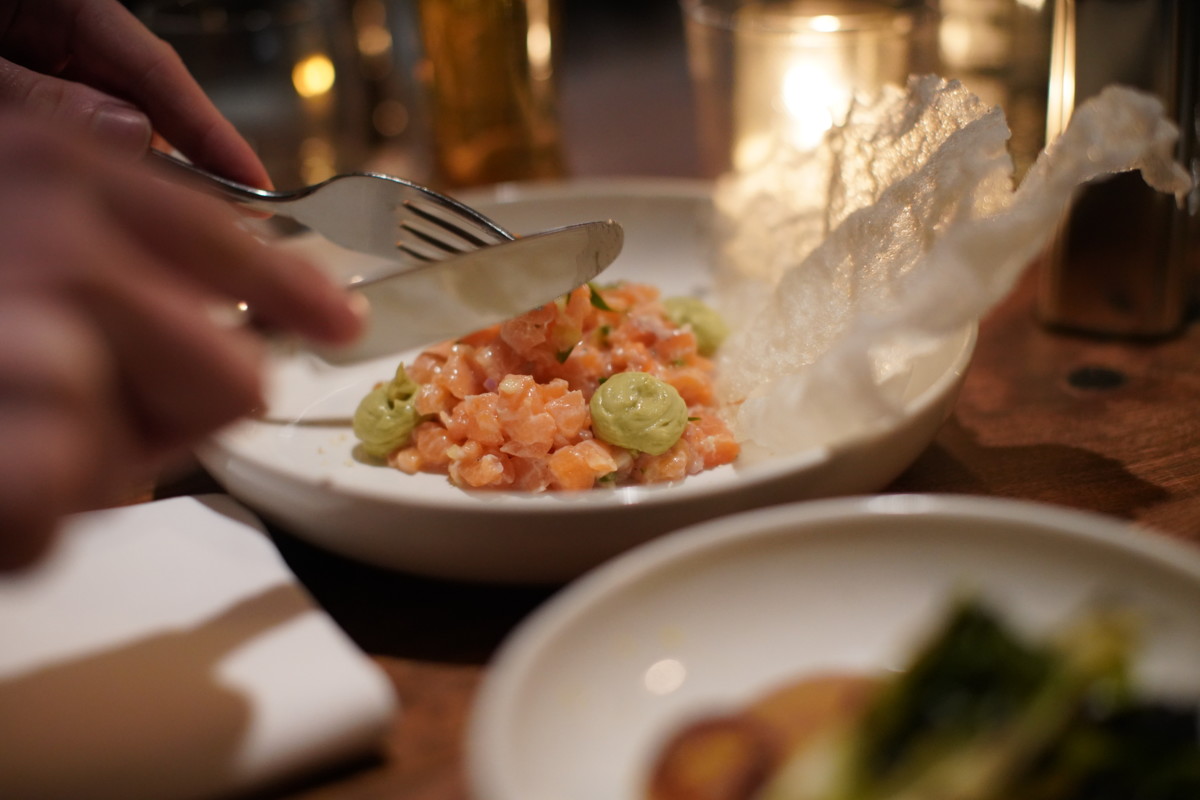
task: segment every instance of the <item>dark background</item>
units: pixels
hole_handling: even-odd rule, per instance
[[[696,169],[696,150],[692,135],[691,100],[683,42],[682,18],[677,0],[559,0],[561,16],[558,85],[568,172],[580,175],[609,175],[692,176]],[[149,14],[148,9],[197,8],[213,6],[244,10],[265,0],[122,0],[134,13]],[[655,130],[680,144],[665,158],[637,145],[646,130]],[[395,12],[401,20],[413,12],[416,0],[389,0],[389,15]],[[584,139],[612,141],[620,146],[582,149],[571,145]],[[348,15],[354,0],[342,0]]]
[[[695,176],[697,157],[692,127],[690,91],[683,41],[682,17],[676,0],[563,0],[563,65],[560,86],[563,121],[569,168],[580,174]],[[636,145],[645,130],[665,131],[679,144],[665,161],[660,147],[654,156]],[[600,133],[602,139],[620,140],[623,146],[583,152],[570,148],[582,129]],[[629,112],[619,119],[598,110],[624,107]],[[613,80],[614,71],[623,77],[620,81]]]

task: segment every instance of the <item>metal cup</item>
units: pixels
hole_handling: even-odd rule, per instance
[[[1200,191],[1195,186],[1184,204],[1147,186],[1137,173],[1126,173],[1083,186],[1065,219],[1043,265],[1039,290],[1038,316],[1049,326],[1097,335],[1158,338],[1179,331],[1194,299],[1200,254],[1200,224],[1197,219]],[[1158,96],[1181,131],[1175,156],[1195,176],[1199,175],[1197,102],[1200,97],[1200,4],[1193,0],[1056,0],[1047,132],[1048,141],[1064,129],[1075,106],[1111,83],[1132,86]]]

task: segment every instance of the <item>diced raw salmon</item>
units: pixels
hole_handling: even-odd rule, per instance
[[[450,461],[448,450],[456,444],[444,426],[437,422],[427,421],[418,425],[414,431],[412,439],[425,465],[442,468],[448,465]]]
[[[642,483],[656,483],[678,481],[686,477],[689,473],[689,449],[685,441],[682,440],[660,455],[643,454],[638,457],[634,470]]]
[[[439,383],[445,387],[453,396],[461,400],[471,395],[479,393],[483,389],[481,380],[470,357],[474,349],[466,345],[455,345],[442,368],[439,378]]]
[[[578,440],[581,432],[590,426],[591,420],[589,408],[583,399],[583,394],[579,391],[571,391],[548,401],[545,406],[547,412],[554,420],[556,425],[555,446],[563,446]]]
[[[694,419],[685,431],[683,438],[700,458],[700,469],[708,469],[732,462],[740,454],[740,446],[723,420],[715,414],[704,413]]]
[[[590,489],[602,479],[604,484],[669,482],[735,460],[740,447],[716,412],[712,361],[697,354],[694,333],[669,321],[654,286],[627,282],[599,289],[586,285],[521,317],[424,350],[407,370],[421,386],[414,403],[425,419],[414,431],[410,444],[389,456],[389,464],[404,472],[444,472],[457,486],[529,491]],[[644,371],[672,383],[689,406],[692,417],[679,442],[662,455],[636,454],[594,438],[588,401],[599,385],[614,373]]]
[[[554,417],[544,410],[527,416],[514,417],[506,422],[506,430],[510,435],[510,439],[501,447],[502,451],[514,455],[528,457],[540,457],[549,453],[554,442],[557,427]]]
[[[410,446],[395,450],[388,458],[389,465],[408,474],[415,474],[421,470],[423,462],[416,447]]]
[[[684,401],[690,407],[696,406],[707,407],[714,406],[716,402],[711,374],[699,367],[691,366],[669,368],[662,377],[677,390]]]
[[[582,441],[578,444],[562,447],[552,453],[549,459],[549,468],[554,477],[556,488],[567,490],[591,489],[595,484],[596,480],[614,472],[617,466],[615,461],[606,449],[596,439]]]
[[[500,326],[500,337],[518,353],[528,356],[537,353],[539,348],[545,344],[550,334],[550,326],[558,311],[552,302],[541,307],[521,316],[505,322]]]
[[[511,483],[512,475],[506,473],[507,458],[503,454],[492,452],[485,452],[477,442],[469,442],[459,447],[449,468],[449,474],[456,483],[474,488],[501,487]]]

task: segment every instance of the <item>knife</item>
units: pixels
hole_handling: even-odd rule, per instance
[[[389,379],[404,352],[447,339],[456,338],[529,311],[595,278],[616,259],[623,246],[623,229],[615,221],[596,221],[564,227],[492,245],[422,267],[397,271],[394,262],[339,247],[318,236],[303,236],[280,246],[295,248],[339,280],[363,293],[371,307],[364,336],[355,344],[340,348],[318,348],[290,339],[277,341],[267,378],[267,406],[256,418],[263,423],[345,426],[365,391],[376,381]],[[376,360],[391,357],[386,365],[377,365]]]
[[[420,267],[353,275],[345,285],[362,293],[371,305],[366,330],[359,342],[344,348],[323,348],[316,351],[330,363],[343,364],[371,359],[462,336],[532,310],[592,280],[614,261],[623,247],[623,230],[617,222],[610,220],[572,225],[481,248]]]

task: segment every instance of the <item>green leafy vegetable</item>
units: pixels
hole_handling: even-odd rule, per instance
[[[1027,643],[982,604],[968,600],[956,606],[939,632],[900,675],[886,683],[860,720],[837,735],[831,748],[802,750],[790,758],[761,793],[758,800],[1197,800],[1200,796],[1200,709],[1142,702],[1133,694],[1128,677],[1128,661],[1133,647],[1132,624],[1119,614],[1099,613],[1081,622],[1056,641]]]
[[[594,283],[588,282],[588,286],[590,294],[590,301],[593,307],[605,311],[611,311],[613,310],[604,299],[600,291]]]

